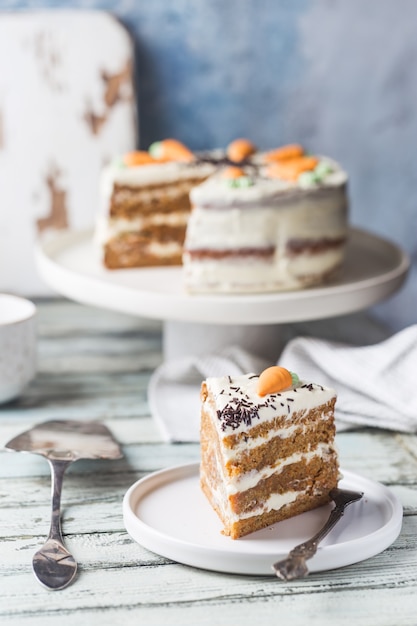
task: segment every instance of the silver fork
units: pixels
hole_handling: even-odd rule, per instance
[[[290,580],[303,577],[308,574],[308,569],[306,564],[306,560],[311,558],[316,552],[319,544],[322,540],[334,527],[343,515],[346,508],[352,503],[362,499],[363,493],[336,488],[330,491],[329,495],[336,505],[332,510],[324,526],[310,539],[300,544],[290,551],[288,555],[284,560],[274,563],[272,567],[278,577],[284,580]]]

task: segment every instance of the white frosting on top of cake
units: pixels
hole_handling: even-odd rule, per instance
[[[266,176],[266,166],[259,164],[253,172],[250,165],[243,168],[251,184],[241,187],[230,184],[230,180],[222,177],[222,170],[201,184],[192,189],[190,195],[191,201],[194,205],[203,206],[219,205],[226,207],[233,205],[239,206],[259,203],[273,198],[281,200],[285,196],[292,197],[305,195],[306,191],[325,189],[343,186],[347,181],[347,174],[338,163],[327,157],[319,156],[319,164],[327,166],[329,171],[322,178],[320,183],[308,182],[301,176],[295,181],[284,180],[279,178],[270,178]],[[263,156],[261,152],[251,161],[262,163]]]
[[[112,163],[104,169],[102,183],[105,187],[109,182],[112,186],[114,183],[133,187],[138,186],[154,185],[168,183],[191,178],[204,178],[215,171],[215,166],[211,163],[197,162],[183,163],[176,161],[170,161],[168,162],[126,167],[117,163]]]
[[[317,384],[300,381],[288,389],[261,397],[257,394],[258,374],[246,374],[241,376],[208,378],[206,384],[209,395],[213,398],[216,412],[213,421],[219,434],[220,439],[233,434],[242,434],[259,424],[271,422],[276,416],[284,416],[290,428],[293,423],[293,414],[300,412],[306,412],[318,406],[324,405],[337,396],[335,390]]]

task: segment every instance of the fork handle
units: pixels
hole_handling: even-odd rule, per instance
[[[321,541],[333,528],[343,515],[347,504],[341,503],[333,508],[324,526],[311,538],[292,549],[284,560],[274,563],[272,566],[277,576],[285,580],[289,580],[305,576],[308,571],[305,561],[311,558],[316,553],[318,546]]]
[[[301,557],[307,560],[312,557],[316,553],[319,543],[326,537],[343,515],[346,507],[346,504],[339,504],[333,508],[324,526],[310,539],[300,544],[290,551],[288,558],[295,557]]]

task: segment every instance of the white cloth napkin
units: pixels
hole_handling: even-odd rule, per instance
[[[301,379],[316,382],[336,389],[338,396],[336,408],[336,422],[338,430],[367,426],[405,432],[417,432],[417,324],[399,332],[383,342],[370,346],[356,347],[309,337],[300,337],[289,341],[279,359],[279,364],[297,373]],[[207,377],[253,372],[258,373],[271,364],[236,347],[231,347],[216,355],[192,356],[164,363],[153,374],[149,388],[149,400],[151,412],[158,424],[164,438],[168,441],[184,442],[199,441],[200,400],[199,395],[201,382]]]

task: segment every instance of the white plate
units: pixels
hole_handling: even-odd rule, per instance
[[[271,564],[284,556],[296,545],[310,537],[324,524],[332,507],[330,504],[276,524],[238,540],[233,540],[221,534],[222,524],[199,488],[199,465],[194,463],[180,466],[154,473],[133,484],[124,496],[123,509],[125,527],[133,539],[146,548],[158,554],[184,564],[210,570],[238,574],[261,575],[273,575]],[[310,572],[327,570],[349,565],[376,555],[389,546],[399,535],[402,523],[402,506],[392,492],[382,485],[349,472],[343,472],[344,477],[340,483],[341,487],[362,491],[364,495],[362,500],[349,506],[340,522],[320,545],[317,553],[308,563]]]
[[[376,303],[394,293],[403,283],[409,267],[409,260],[403,251],[391,243],[356,229],[351,229],[345,266],[339,280],[326,286],[291,292],[249,295],[221,295],[191,296],[183,290],[181,268],[172,267],[117,270],[105,270],[92,243],[93,232],[64,232],[38,245],[36,256],[37,265],[41,275],[47,284],[59,293],[80,302],[136,315],[159,319],[214,324],[268,324],[303,321],[325,318],[361,310]]]

